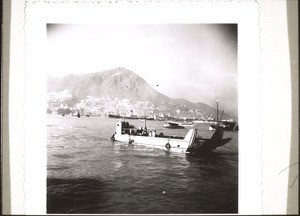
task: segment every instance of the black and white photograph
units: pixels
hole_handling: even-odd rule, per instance
[[[85,24],[47,23],[47,102],[47,168],[47,213],[72,214],[86,213],[101,214],[175,214],[238,213],[239,124],[238,113],[238,23],[180,24]]]
[[[298,1],[231,0],[187,1],[75,0],[12,0],[3,2],[3,39],[1,75],[1,153],[2,212],[6,215],[74,215],[78,214],[105,215],[174,215],[229,215],[234,214],[257,215],[298,214],[298,171],[299,111],[298,84],[297,7]]]

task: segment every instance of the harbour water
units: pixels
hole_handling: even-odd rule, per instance
[[[112,142],[110,138],[115,129],[115,125],[118,119],[98,117],[84,117],[80,118],[69,116],[48,115],[47,120],[47,213],[54,213],[133,214],[190,214],[213,213],[238,213],[238,132],[224,132],[224,137],[232,137],[231,141],[218,149],[211,155],[198,156],[124,143]],[[147,121],[147,128],[156,128],[157,132],[162,132],[166,134],[184,136],[189,129],[180,129],[176,130],[163,128],[164,122],[156,121]],[[202,137],[211,137],[214,132],[208,130],[208,124],[197,124],[198,132]],[[144,121],[138,120],[130,120],[130,123],[136,126],[144,126]]]

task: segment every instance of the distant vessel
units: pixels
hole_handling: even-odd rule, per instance
[[[178,125],[182,126],[186,128],[187,127],[194,127],[194,126],[193,122],[183,122]]]
[[[76,112],[72,113],[69,114],[73,117],[77,117],[80,118],[81,116],[80,112],[79,111],[78,109]]]
[[[108,117],[113,118],[122,118],[122,116],[118,114],[108,114]]]
[[[238,131],[239,127],[238,128],[238,123],[234,121],[223,120],[221,121],[216,124],[211,124],[209,128],[211,130],[216,130],[217,127],[221,127],[223,130],[230,131]]]
[[[124,116],[121,118],[134,119],[136,120],[145,119],[145,117],[139,117],[136,115],[127,115],[129,116]]]
[[[113,134],[111,138],[112,141],[116,141],[125,142],[131,144],[139,144],[152,147],[164,149],[171,151],[190,153],[205,153],[210,152],[218,147],[222,146],[229,142],[232,138],[227,138],[223,139],[223,129],[218,128],[209,140],[209,138],[203,138],[197,135],[197,129],[190,129],[187,134],[183,137],[175,136],[171,136],[165,135],[161,133],[157,134],[155,129],[147,129],[146,124],[144,128],[137,128],[124,120],[117,122],[116,126],[116,130]]]
[[[193,120],[193,123],[206,123],[205,120]]]
[[[186,128],[179,123],[171,121],[166,121],[168,122],[163,125],[165,128],[174,129],[182,129]]]
[[[147,115],[146,120],[154,120],[154,117],[150,116],[148,116]]]
[[[218,118],[218,100],[217,102],[217,121],[210,124],[209,129],[210,130],[215,130],[219,128],[223,129],[221,130],[232,131],[238,131],[239,127],[238,128],[238,123],[232,120],[221,120],[224,112],[224,110],[221,115],[220,120]]]

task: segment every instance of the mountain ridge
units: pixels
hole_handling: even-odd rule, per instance
[[[139,76],[128,70],[124,68],[115,68],[115,69],[81,75],[76,75],[72,74],[61,78],[53,78],[49,77],[47,85],[47,92],[58,92],[67,89],[74,95],[79,99],[83,99],[89,96],[104,96],[108,95],[112,97],[134,99],[142,101],[148,100],[159,103],[163,100],[170,100],[170,98],[160,93],[155,90],[146,82]]]
[[[100,97],[104,97],[108,96],[112,98],[125,99],[133,101],[140,101],[144,102],[148,101],[156,107],[162,107],[172,109],[179,107],[187,112],[191,109],[198,110],[201,112],[212,115],[216,114],[216,110],[203,102],[194,103],[182,98],[171,98],[155,90],[142,78],[133,72],[125,68],[118,67],[114,69],[80,75],[71,74],[60,78],[48,76],[47,88],[47,92],[60,92],[68,89],[71,95],[72,95],[78,100],[83,100],[89,96]],[[228,115],[225,114],[224,117]]]

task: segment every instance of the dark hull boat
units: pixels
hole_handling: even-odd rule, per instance
[[[222,121],[216,124],[211,124],[210,126],[210,130],[217,130],[215,129],[220,128],[226,131],[238,131],[239,128],[237,122],[230,122]]]
[[[108,114],[108,117],[113,118],[122,118],[122,116],[118,114]]]
[[[220,129],[227,131],[238,131],[239,129],[238,123],[232,120],[221,120],[224,112],[223,110],[220,120],[218,118],[218,101],[217,103],[217,121],[211,124],[210,123],[209,130],[213,130]]]

